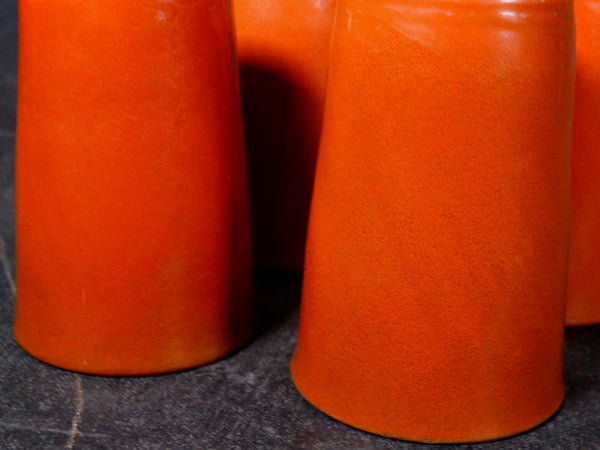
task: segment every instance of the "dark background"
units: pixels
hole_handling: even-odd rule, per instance
[[[565,353],[565,373],[567,392],[563,406],[550,420],[535,429],[516,437],[485,444],[452,446],[436,446],[413,444],[379,437],[353,429],[331,419],[308,404],[295,389],[289,375],[288,366],[295,344],[301,281],[299,275],[262,273],[255,277],[255,293],[260,318],[257,333],[244,348],[225,359],[200,368],[170,375],[132,378],[98,377],[75,374],[49,366],[30,357],[17,346],[12,335],[12,323],[15,297],[14,280],[14,148],[15,142],[18,32],[17,19],[17,0],[0,0],[0,449],[78,448],[209,449],[295,448],[300,449],[432,449],[600,449],[600,326],[567,329]]]

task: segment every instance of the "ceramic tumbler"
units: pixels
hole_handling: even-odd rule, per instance
[[[577,39],[576,54],[575,99],[572,150],[572,209],[567,306],[567,325],[585,325],[600,323],[600,134],[600,2],[596,0],[575,0],[576,35]]]
[[[322,118],[328,60],[329,41],[336,0],[233,0],[240,62],[245,129],[249,166],[254,257],[255,266],[260,269],[302,270],[306,232]]]
[[[251,256],[247,179],[231,13],[228,0],[180,0],[174,3],[156,0],[21,0],[16,189],[17,265],[17,299],[14,329],[17,342],[34,357],[65,369],[96,374],[133,375],[173,371],[213,361],[240,346],[252,331]]]
[[[323,126],[309,226],[298,341],[291,367],[294,383],[309,402],[336,419],[366,431],[411,441],[456,443],[496,439],[524,431],[544,421],[556,411],[563,399],[562,357],[569,232],[570,149],[573,91],[573,14],[570,0],[419,0],[340,0],[333,40]]]

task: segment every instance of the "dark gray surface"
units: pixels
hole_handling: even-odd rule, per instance
[[[14,147],[17,43],[16,0],[0,0],[0,401],[0,449],[84,448],[97,449],[141,448],[146,449],[182,449],[195,448],[218,449],[288,448],[297,449],[423,449],[432,447],[377,437],[348,427],[329,418],[309,405],[295,390],[288,373],[288,365],[295,343],[300,286],[299,276],[264,274],[256,278],[256,296],[259,307],[260,326],[254,340],[230,357],[211,365],[180,373],[152,377],[130,378],[113,378],[78,375],[48,366],[30,357],[17,346],[12,335],[12,322],[14,307]],[[509,439],[480,445],[436,446],[432,448],[484,449],[600,449],[600,326],[568,329],[565,355],[566,399],[558,413],[546,423],[531,431]]]

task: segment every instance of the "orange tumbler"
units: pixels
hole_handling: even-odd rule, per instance
[[[248,196],[239,95],[239,79],[234,57],[232,21],[227,0],[180,0],[174,3],[157,0],[20,0],[20,48],[16,180],[17,256],[17,299],[14,332],[20,346],[37,358],[62,368],[95,374],[130,375],[173,371],[213,361],[240,346],[252,331],[251,267]]]
[[[256,267],[264,269],[302,270],[306,232],[322,118],[331,29],[336,0],[233,0],[239,52],[245,129],[249,166],[254,259]]]
[[[340,421],[377,434],[414,441],[455,443],[496,439],[524,431],[544,421],[556,411],[563,399],[562,356],[569,230],[570,144],[573,92],[573,4],[568,0],[368,0],[340,0],[333,40],[323,126],[309,226],[298,342],[291,369],[295,385],[312,404]]]
[[[600,0],[575,0],[575,15],[577,26],[575,97],[572,151],[572,210],[569,263],[569,273],[567,311],[567,325],[585,325],[600,323]]]

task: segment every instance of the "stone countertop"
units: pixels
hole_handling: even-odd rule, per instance
[[[425,449],[433,446],[391,440],[356,430],[331,419],[308,404],[295,389],[289,375],[288,366],[295,344],[301,281],[299,275],[264,273],[255,276],[255,292],[259,316],[258,330],[252,340],[240,350],[223,360],[195,369],[167,375],[123,378],[80,375],[55,368],[35,360],[19,348],[11,334],[15,297],[14,274],[14,156],[17,46],[17,0],[0,0],[0,449],[83,448],[130,449],[252,449],[257,448],[280,449]],[[567,329],[565,349],[566,398],[559,412],[539,427],[515,437],[485,444],[448,446],[436,445],[435,449],[600,449],[600,326]]]

